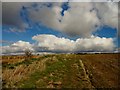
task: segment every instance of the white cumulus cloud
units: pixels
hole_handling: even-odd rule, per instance
[[[60,14],[62,10],[61,6],[56,6],[56,5],[50,8],[45,6],[41,8],[40,7],[38,11],[36,11],[33,9],[31,9],[29,10],[31,19],[35,22],[39,22],[46,26],[54,29],[67,34],[71,36],[74,36],[79,35],[81,37],[90,37],[92,34],[94,32],[99,28],[102,26],[106,25],[113,28],[117,28],[118,26],[118,7],[117,3],[113,3],[109,2],[110,3],[102,2],[104,3],[86,2],[69,2],[68,6],[71,7],[68,10],[64,11],[64,16],[63,16]]]
[[[45,34],[41,35],[33,36],[32,39],[37,41],[36,45],[34,46],[38,47],[37,50],[38,48],[39,50],[39,46],[41,50],[41,47],[45,47],[48,50],[53,51],[68,52],[84,51],[110,51],[114,50],[115,45],[114,44],[114,40],[111,38],[103,38],[105,37],[101,38],[96,36],[92,36],[89,38],[78,38],[78,39],[74,41],[66,38],[60,38],[53,35],[50,35]]]
[[[2,53],[6,53],[4,54],[11,53],[16,53],[23,52],[27,49],[29,49],[33,51],[32,44],[28,43],[30,42],[21,41],[22,40],[18,41],[8,46],[2,46]]]
[[[73,52],[90,51],[98,51],[102,52],[106,51],[110,52],[108,51],[114,51],[115,47],[114,41],[113,38],[104,38],[103,36],[103,38],[95,36],[91,36],[90,38],[79,38],[75,40],[71,40],[63,37],[60,38],[55,36],[56,35],[43,34],[41,35],[37,35],[32,37],[32,39],[36,41],[35,43],[31,44],[28,42],[22,41],[18,41],[8,46],[3,46],[1,47],[2,51],[3,54],[16,53],[20,53],[21,51],[23,54],[26,49],[29,49],[34,52],[44,52],[48,51],[53,52]]]
[[[101,2],[99,3],[95,3],[94,5],[97,10],[97,13],[100,18],[100,21],[102,25],[107,25],[111,27],[119,29],[118,28],[118,3],[110,3],[112,2],[106,3]]]

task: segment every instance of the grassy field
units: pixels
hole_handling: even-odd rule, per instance
[[[24,60],[23,56],[3,56],[2,59],[2,74],[3,84],[3,88],[118,88],[118,83],[119,65],[118,60],[119,54],[83,54],[85,55],[77,54],[52,54],[54,55],[49,55],[35,56],[29,60],[27,61]],[[12,58],[7,58],[10,57]]]

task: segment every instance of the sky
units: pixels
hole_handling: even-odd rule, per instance
[[[117,50],[120,46],[120,41],[118,41],[120,37],[119,38],[120,35],[118,31],[118,3],[114,2],[61,2],[2,2],[2,24],[0,24],[0,27],[2,27],[2,40],[0,40],[0,47],[2,50],[2,54],[4,54],[23,53],[26,49],[32,50],[31,51],[36,53],[41,52],[63,53],[85,52],[113,52]]]

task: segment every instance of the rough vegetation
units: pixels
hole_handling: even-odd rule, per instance
[[[3,64],[2,66],[3,70],[2,72],[3,80],[3,88],[92,88],[118,88],[118,77],[119,71],[118,58],[118,54],[86,54],[80,55],[82,54],[53,54],[51,55],[45,55],[33,56],[27,60],[26,59],[17,61],[17,57],[15,60],[14,58],[14,62],[11,62],[11,60],[4,59],[2,60]],[[21,57],[23,56],[18,56]],[[10,61],[11,63],[8,62]]]

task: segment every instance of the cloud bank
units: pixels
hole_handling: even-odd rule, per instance
[[[53,35],[48,35],[45,34],[41,35],[33,36],[32,39],[37,41],[37,45],[34,46],[41,47],[45,47],[49,50],[54,51],[61,51],[66,52],[66,51],[70,52],[71,50],[71,52],[78,51],[112,51],[114,47],[113,39],[111,38],[101,38],[96,36],[92,36],[89,38],[78,38],[78,39],[74,41],[69,39],[63,38],[65,37],[59,38]]]
[[[3,54],[10,53],[15,53],[24,52],[24,50],[29,49],[34,52],[40,52],[45,51],[50,52],[48,51],[53,52],[73,52],[90,51],[98,51],[102,52],[109,51],[113,51],[115,47],[114,42],[115,41],[111,38],[103,38],[105,37],[101,38],[96,36],[92,36],[89,38],[79,38],[76,40],[75,41],[73,40],[68,39],[63,37],[61,38],[57,37],[53,35],[45,34],[41,35],[37,35],[32,37],[32,39],[36,41],[35,43],[31,44],[28,42],[23,41],[19,41],[10,45],[11,46],[3,46],[2,48],[2,52]]]

